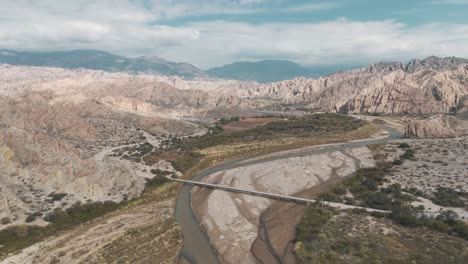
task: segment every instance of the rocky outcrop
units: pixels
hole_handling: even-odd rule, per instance
[[[124,153],[126,148],[136,148],[147,141],[156,146],[163,135],[185,136],[204,133],[205,129],[184,119],[190,117],[207,118],[213,110],[221,109],[228,114],[252,107],[237,96],[190,90],[181,90],[159,81],[156,76],[148,75],[135,76],[123,73],[110,73],[87,70],[69,70],[54,68],[26,67],[0,66],[0,141],[0,220],[4,219],[0,228],[16,224],[23,224],[28,215],[44,215],[58,208],[66,208],[76,202],[99,201],[121,201],[139,196],[145,188],[146,180],[155,176],[150,172],[153,168],[168,169],[159,164],[150,166],[114,155],[114,151]],[[32,224],[45,224],[39,216]]]
[[[231,80],[211,79],[186,80],[178,77],[147,75],[131,75],[123,73],[110,73],[87,70],[76,70],[72,71],[54,68],[0,66],[0,76],[7,81],[0,86],[5,92],[23,91],[27,89],[41,90],[53,88],[60,95],[69,97],[71,87],[87,90],[86,96],[123,96],[166,108],[176,108],[179,115],[187,115],[183,110],[188,108],[197,109],[197,114],[209,112],[220,107],[230,109],[267,109],[279,104],[306,105],[311,110],[350,113],[369,112],[388,113],[408,113],[412,114],[431,113],[450,113],[465,109],[468,92],[468,60],[453,57],[447,58],[430,57],[423,60],[413,60],[408,63],[378,63],[362,69],[340,72],[327,76],[314,79],[306,78],[297,78],[290,80],[268,83],[247,82]],[[75,93],[72,100],[84,100]],[[69,88],[66,92],[62,91],[64,86]],[[194,114],[193,110],[187,114]],[[265,105],[266,100],[270,103]]]
[[[453,112],[462,107],[462,99],[468,95],[468,60],[453,57],[447,58],[439,58],[434,56],[423,60],[413,60],[408,63],[378,63],[362,69],[343,72],[315,79],[299,78],[279,82],[267,83],[215,80],[196,81],[176,80],[172,78],[161,78],[160,81],[169,83],[178,88],[185,89],[195,88],[206,91],[214,91],[231,95],[236,95],[240,98],[258,100],[275,100],[287,104],[306,104],[311,109],[319,111],[326,111],[348,113],[369,112],[390,113],[410,113],[414,114],[427,113],[448,113]]]
[[[405,131],[405,136],[409,137],[426,138],[438,138],[455,137],[468,134],[468,121],[462,120],[452,116],[446,116],[440,115],[438,116],[434,116],[426,119],[418,120],[410,120],[407,124]]]

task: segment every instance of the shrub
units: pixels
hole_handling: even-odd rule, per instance
[[[358,196],[363,193],[367,192],[368,190],[365,186],[361,185],[356,185],[352,186],[349,190],[352,194]]]
[[[410,148],[410,145],[407,143],[400,143],[398,146],[398,148]]]
[[[446,210],[442,212],[436,217],[436,219],[444,222],[450,225],[454,225],[457,220],[458,218],[459,220],[459,215],[455,212],[451,210]]]
[[[4,217],[0,220],[0,224],[5,225],[10,224],[8,223],[12,223],[11,222],[10,218],[6,217]]]
[[[169,171],[165,171],[158,169],[151,169],[151,171],[150,172],[155,175],[157,176],[161,176],[162,177],[167,176],[173,173]]]
[[[433,194],[433,196],[431,200],[436,204],[443,206],[458,207],[465,207],[465,203],[463,197],[467,198],[466,197],[467,195],[465,192],[461,191],[457,191],[449,188],[443,187],[439,187]]]
[[[166,183],[170,181],[168,178],[161,176],[156,176],[151,179],[146,179],[146,183],[145,184],[146,188],[154,187],[158,187],[161,186]]]
[[[413,207],[409,205],[401,204],[397,204],[399,205],[394,205],[391,210],[391,215],[390,215],[393,220],[399,224],[412,227],[421,226],[427,224],[427,219],[424,215],[422,211]]]
[[[345,195],[347,192],[345,187],[340,185],[336,186],[332,189],[332,192],[338,195]]]
[[[450,225],[442,221],[437,219],[433,219],[431,222],[431,224],[430,228],[436,230],[440,232],[447,233],[450,229]]]
[[[350,252],[351,246],[350,242],[344,239],[337,241],[333,244],[331,245],[331,249],[341,254],[347,254]]]
[[[385,210],[389,210],[391,208],[392,204],[392,199],[385,194],[386,193],[378,192],[366,192],[368,193],[363,193],[360,197],[362,200],[365,206],[373,208]]]
[[[296,237],[298,241],[310,241],[316,238],[316,237],[320,232],[322,228],[332,217],[334,213],[331,209],[325,208],[320,207],[316,205],[311,205],[307,207],[301,222],[297,227]]]
[[[368,190],[373,191],[377,191],[378,189],[378,182],[371,178],[368,178],[364,180],[363,184]]]
[[[454,225],[452,230],[456,233],[461,237],[462,237],[467,240],[468,240],[468,225],[462,221],[456,221],[455,225]]]
[[[400,195],[401,193],[401,185],[397,183],[393,184],[392,184],[388,186],[388,187],[383,190],[384,192],[389,193],[395,195]]]
[[[319,199],[332,202],[341,203],[343,202],[343,200],[340,195],[337,194],[332,192],[326,192],[319,195]]]
[[[412,187],[408,189],[403,189],[403,191],[410,193],[417,196],[423,197],[424,195],[424,194],[420,189],[419,191],[416,187]]]
[[[414,157],[415,151],[411,149],[407,149],[404,154],[400,156],[400,159],[413,159]]]
[[[52,198],[52,201],[59,201],[65,197],[66,196],[68,195],[65,193],[58,193],[52,192],[54,193],[51,193],[47,196]]]
[[[34,215],[28,215],[25,220],[25,222],[29,223],[34,221],[35,219],[36,221],[36,216]]]
[[[221,124],[224,125],[228,124],[229,122],[230,121],[224,118],[221,118],[220,121]]]

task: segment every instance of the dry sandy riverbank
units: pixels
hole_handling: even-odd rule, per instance
[[[205,178],[204,182],[217,183],[252,190],[288,195],[293,195],[323,184],[332,180],[342,178],[354,172],[361,158],[366,165],[373,165],[370,150],[365,147],[350,149],[349,153],[334,151],[327,153],[286,158],[236,168],[215,173]],[[259,234],[261,216],[270,206],[274,205],[274,201],[264,198],[213,190],[194,188],[192,192],[194,209],[201,223],[206,230],[211,241],[218,252],[223,263],[254,263],[259,254],[262,254],[261,244],[255,243]],[[274,242],[279,243],[283,238],[288,236],[295,227],[294,220],[281,228],[285,233],[279,232]],[[350,156],[352,152],[356,157]],[[287,210],[285,215],[290,215]],[[301,214],[295,214],[294,218]]]

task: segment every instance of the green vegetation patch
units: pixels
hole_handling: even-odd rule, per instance
[[[310,241],[317,238],[318,234],[320,234],[323,227],[337,212],[331,208],[327,207],[328,208],[318,206],[314,204],[315,205],[308,206],[304,214],[303,218],[301,222],[297,227],[297,231],[296,236],[297,236],[297,240],[302,241]]]
[[[315,114],[301,117],[292,117],[287,121],[274,122],[261,126],[246,130],[228,133],[225,133],[219,130],[219,126],[216,126],[216,133],[208,134],[200,137],[184,138],[173,138],[164,142],[163,145],[170,148],[182,151],[190,151],[207,148],[218,145],[223,145],[239,143],[243,143],[251,141],[265,141],[278,139],[282,139],[290,137],[311,137],[353,131],[366,124],[366,122],[345,115],[335,114]]]
[[[456,190],[445,187],[439,187],[433,194],[433,196],[429,198],[436,204],[443,206],[454,207],[468,207],[468,193],[463,190]]]
[[[400,184],[383,185],[387,182],[385,177],[397,163],[392,163],[378,163],[376,167],[358,170],[353,177],[347,179],[325,192],[319,195],[318,199],[334,202],[343,202],[349,204],[391,211],[391,214],[367,213],[360,210],[353,210],[339,214],[334,214],[332,209],[326,208],[319,208],[315,205],[309,206],[300,224],[298,225],[295,252],[299,263],[466,263],[468,259],[468,225],[454,212],[449,210],[441,212],[438,216],[433,217],[426,215],[423,206],[413,207],[410,202],[415,200],[415,195],[423,194],[415,188],[403,191]],[[444,206],[465,206],[467,195],[465,191],[446,188],[438,188],[432,198],[434,202]],[[409,145],[400,143],[399,147],[406,150],[399,161],[403,163],[405,159],[413,159],[414,152]],[[387,230],[395,230],[394,234]]]
[[[460,238],[443,233],[422,228],[415,228],[399,225],[386,218],[369,218],[367,214],[345,213],[333,216],[327,223],[323,224],[323,221],[319,221],[320,229],[314,229],[314,235],[302,235],[298,237],[294,250],[299,264],[305,263],[310,264],[321,263],[325,264],[342,263],[411,263],[420,264],[459,263],[467,263],[468,257],[468,242]],[[311,224],[317,227],[317,222]],[[313,218],[306,221],[313,221]]]
[[[0,231],[0,253],[0,259],[4,258],[10,253],[15,252],[41,241],[47,237],[54,235],[61,231],[65,230],[101,216],[108,212],[112,211],[118,208],[119,204],[112,202],[97,202],[93,203],[82,204],[78,203],[65,210],[57,210],[45,216],[44,220],[51,222],[46,226],[28,226],[26,225],[12,226]]]
[[[176,195],[177,191],[176,185],[171,185],[165,177],[169,172],[158,170],[151,170],[155,177],[147,181],[146,189],[143,195],[137,198],[119,203],[109,201],[88,203],[84,204],[78,203],[65,210],[57,210],[42,217],[50,223],[45,226],[36,226],[20,225],[8,227],[0,231],[0,260],[11,254],[41,241],[62,231],[68,230],[79,225],[102,216],[118,209],[123,209],[146,202],[160,201]]]
[[[162,142],[160,148],[143,157],[144,162],[149,165],[154,164],[160,160],[170,161],[176,170],[185,172],[199,162],[204,157],[197,151],[212,147],[222,145],[226,145],[251,142],[266,141],[289,138],[296,138],[317,137],[352,131],[364,126],[367,122],[344,115],[336,114],[315,114],[301,117],[292,117],[287,121],[272,122],[265,125],[245,130],[232,132],[224,132],[221,125],[240,120],[236,117],[229,119],[222,119],[215,126],[210,128],[210,133],[202,136],[183,138],[173,137]]]

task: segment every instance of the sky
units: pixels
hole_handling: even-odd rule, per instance
[[[85,0],[60,1],[56,0],[0,0],[0,49],[10,49],[20,51],[49,51],[83,49],[98,49],[130,57],[147,56],[158,56],[172,61],[189,62],[203,69],[239,61],[252,61],[268,59],[291,60],[307,66],[363,65],[380,61],[405,61],[415,58],[423,58],[431,55],[468,57],[468,0],[333,0],[327,1],[281,0]]]

